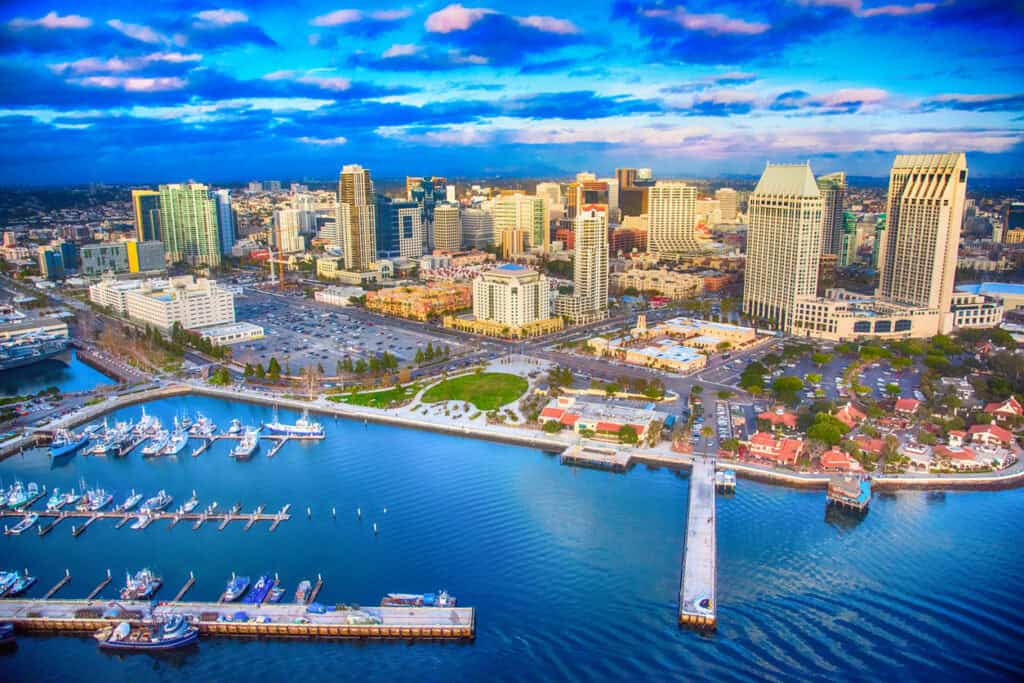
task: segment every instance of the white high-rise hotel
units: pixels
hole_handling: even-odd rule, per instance
[[[680,255],[699,251],[695,233],[697,189],[682,182],[674,181],[658,181],[648,192],[648,245],[650,253],[662,256]]]
[[[575,220],[574,273],[574,291],[572,295],[559,297],[556,303],[556,312],[569,318],[576,323],[602,319],[608,316],[608,305],[609,263],[607,214],[604,205],[586,205],[581,208]]]
[[[353,164],[344,166],[339,176],[337,229],[340,234],[345,266],[348,271],[362,272],[369,270],[370,264],[376,260],[376,237],[374,189],[369,170]]]
[[[774,323],[781,329],[787,330],[791,327],[796,297],[816,295],[821,239],[823,202],[809,164],[785,165],[769,164],[749,199],[748,212],[747,262],[744,279],[743,311],[747,315]]]

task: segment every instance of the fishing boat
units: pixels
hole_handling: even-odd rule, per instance
[[[189,646],[198,640],[198,629],[190,625],[182,615],[170,615],[166,622],[133,626],[128,622],[122,622],[115,627],[107,627],[94,634],[100,648],[109,650],[134,652],[163,651]]]
[[[71,489],[63,494],[63,501],[64,506],[75,506],[79,501],[82,497],[82,494],[76,493],[75,489]]]
[[[242,432],[242,426],[240,420],[237,418],[232,419],[229,427],[227,433],[231,435],[236,435]]]
[[[169,442],[169,433],[165,430],[159,430],[147,445],[143,447],[141,452],[143,456],[149,457],[162,455]]]
[[[7,647],[13,646],[16,642],[15,632],[13,624],[7,623],[0,623],[0,646]]]
[[[193,489],[191,498],[186,501],[183,505],[181,509],[183,513],[190,513],[197,507],[199,502],[196,493]]]
[[[305,603],[309,596],[310,592],[312,589],[312,583],[308,580],[302,580],[298,586],[295,595],[295,601],[298,603]]]
[[[270,591],[268,598],[268,602],[273,603],[279,603],[282,599],[285,593],[286,592],[284,588],[279,586],[280,585],[275,585]]]
[[[238,459],[249,459],[259,446],[257,431],[247,429],[242,438],[230,452],[231,457]]]
[[[59,488],[54,488],[53,492],[46,504],[46,509],[49,511],[56,511],[61,509],[65,504],[64,497]]]
[[[142,411],[142,415],[139,421],[134,428],[134,433],[139,436],[144,436],[153,434],[157,430],[159,429],[159,420],[153,416],[147,414],[143,405]]]
[[[250,584],[250,579],[246,576],[237,576],[232,573],[232,577],[228,582],[221,599],[224,602],[233,602],[239,600],[247,590]]]
[[[133,530],[138,530],[142,529],[149,523],[150,519],[147,514],[139,514],[135,520],[132,524],[130,528]]]
[[[120,507],[120,510],[125,511],[131,511],[142,499],[142,494],[136,493],[133,488],[130,495]]]
[[[201,413],[197,413],[196,420],[189,430],[190,435],[202,438],[208,438],[216,432],[217,428],[215,424],[211,420]]]
[[[273,580],[267,575],[261,575],[248,594],[244,598],[243,602],[253,604],[261,604],[267,597],[274,585]]]
[[[381,606],[420,607],[441,607],[443,608],[456,606],[456,598],[443,590],[436,593],[415,594],[395,593],[389,593],[381,600]]]
[[[295,424],[288,424],[280,422],[277,416],[275,407],[274,420],[264,426],[272,434],[298,437],[311,438],[322,438],[324,435],[324,428],[320,423],[310,420],[308,416],[308,411],[304,411],[302,416],[297,420]]]
[[[0,573],[0,596],[3,596],[6,592],[13,584],[19,575],[17,571],[10,572],[4,571]]]
[[[183,429],[189,429],[193,423],[192,419],[187,413],[181,418],[180,423]]]
[[[146,500],[140,509],[140,511],[144,513],[160,511],[166,508],[173,500],[173,498],[163,490],[160,490],[157,495]]]
[[[19,535],[34,525],[38,520],[38,514],[34,513],[28,513],[13,527],[9,529],[4,528],[6,533],[14,535]]]
[[[18,572],[12,572],[13,576],[5,590],[0,591],[0,597],[15,597],[23,593],[36,583],[36,577],[28,575],[23,575]]]
[[[120,594],[122,600],[148,600],[157,592],[162,585],[162,579],[151,570],[147,568],[140,570],[133,576],[129,573],[126,574],[126,583]]]
[[[162,452],[165,455],[176,455],[184,449],[188,441],[188,435],[184,430],[179,427],[172,434]]]
[[[49,453],[51,458],[58,458],[68,456],[76,452],[85,446],[89,440],[88,434],[76,434],[62,429],[57,432],[49,448]]]
[[[95,488],[88,491],[83,498],[83,503],[88,511],[96,512],[103,509],[112,502],[113,496],[101,488]]]
[[[33,488],[37,488],[34,483],[30,483],[27,488],[19,481],[14,484],[8,494],[7,502],[7,506],[12,509],[17,510],[27,506],[30,500],[36,496],[32,492]]]

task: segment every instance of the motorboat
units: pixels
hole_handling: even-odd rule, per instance
[[[142,455],[148,457],[157,456],[163,454],[166,447],[168,446],[170,439],[169,433],[165,430],[159,430],[147,445],[142,448]]]
[[[307,411],[304,411],[302,416],[297,420],[295,424],[288,424],[280,422],[277,418],[275,408],[275,415],[273,421],[264,425],[270,434],[307,438],[321,438],[325,435],[323,425],[318,422],[309,419]]]
[[[126,583],[120,594],[122,600],[148,600],[157,592],[162,585],[162,579],[151,570],[147,568],[140,570],[133,576],[130,574],[126,574]]]
[[[248,589],[250,584],[250,579],[246,576],[237,576],[233,574],[226,587],[221,599],[224,602],[233,602],[239,600],[245,593]]]
[[[153,624],[144,623],[133,627],[130,622],[122,622],[115,627],[105,628],[94,634],[100,648],[119,651],[164,651],[189,646],[198,640],[198,629],[190,624],[182,615],[170,615],[166,622]]]
[[[456,598],[443,590],[436,593],[413,594],[397,593],[389,593],[381,600],[381,606],[422,607],[456,607]]]
[[[168,494],[164,490],[160,490],[157,495],[147,499],[140,509],[141,512],[145,513],[157,511],[160,511],[168,507],[173,500],[173,497]]]
[[[257,431],[247,429],[242,438],[230,452],[231,457],[238,459],[247,459],[251,457],[254,452],[258,449],[259,444]]]
[[[59,430],[54,437],[49,448],[49,454],[51,458],[57,458],[69,456],[81,449],[88,443],[90,437],[86,434],[75,434],[66,430]]]
[[[36,577],[25,574],[24,575],[17,572],[11,572],[12,575],[5,588],[0,589],[0,597],[15,597],[23,593],[36,583]]]
[[[38,520],[38,514],[34,513],[27,513],[14,527],[8,528],[10,529],[5,528],[5,533],[15,535],[19,535],[34,525]]]
[[[137,494],[133,488],[130,495],[120,507],[120,510],[125,511],[131,511],[142,499],[142,494],[138,493]]]
[[[184,513],[190,513],[195,510],[199,502],[195,491],[193,490],[191,498],[186,501],[182,506],[181,511]]]
[[[188,435],[183,429],[179,428],[173,432],[162,452],[163,455],[176,455],[184,449],[188,442]]]
[[[274,585],[274,581],[267,575],[261,575],[247,595],[242,602],[252,604],[260,604],[265,601]]]
[[[233,418],[227,431],[228,435],[236,435],[242,432],[242,426],[240,420],[237,418]]]

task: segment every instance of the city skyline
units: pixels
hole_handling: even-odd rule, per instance
[[[885,177],[894,154],[964,149],[975,178],[1017,176],[1022,156],[1020,54],[1014,39],[1024,27],[1020,7],[987,0],[882,4],[857,0],[798,0],[750,4],[719,2],[615,2],[576,6],[492,2],[404,4],[309,3],[287,8],[261,2],[210,4],[183,0],[156,11],[117,3],[13,2],[0,11],[0,67],[9,86],[0,97],[0,140],[7,151],[0,183],[169,182],[197,176],[206,183],[258,177],[332,177],[344,160],[356,160],[383,179],[405,175],[565,176],[584,168],[604,174],[617,166],[654,167],[659,176],[760,174],[767,162],[811,162],[816,174]]]

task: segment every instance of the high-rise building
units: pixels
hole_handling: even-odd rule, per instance
[[[817,182],[823,203],[822,242],[822,253],[841,255],[842,242],[844,238],[844,220],[845,200],[847,185],[845,172],[839,172],[818,177]],[[845,264],[840,257],[840,265],[848,265],[849,261]]]
[[[159,219],[160,193],[156,191],[133,189],[131,194],[137,239],[144,241],[159,240],[160,236]]]
[[[588,205],[581,207],[575,221],[574,267],[574,291],[572,295],[560,296],[556,303],[557,312],[568,317],[575,322],[583,322],[607,317],[609,274],[608,231],[606,207]]]
[[[561,186],[556,182],[543,182],[536,185],[535,194],[545,200],[548,208],[548,221],[557,220],[562,216],[563,212]]]
[[[206,185],[196,183],[160,185],[160,232],[171,263],[183,261],[193,266],[220,266],[221,258],[216,201],[210,197],[209,190]]]
[[[1004,224],[1001,237],[1004,243],[1009,243],[1010,231],[1019,231],[1024,230],[1024,203],[1018,202],[1014,202],[1006,207],[1004,218]],[[1021,233],[1014,233],[1013,237],[1016,241]]]
[[[618,182],[618,186],[620,191],[633,188],[637,177],[637,169],[633,168],[615,168],[615,176]]]
[[[749,200],[746,270],[744,279],[743,310],[746,315],[771,322],[781,330],[789,330],[793,320],[795,299],[801,296],[816,296],[821,247],[821,229],[823,202],[809,164],[781,165],[768,164]]]
[[[272,242],[276,250],[282,254],[301,252],[305,251],[305,242],[302,228],[306,219],[305,212],[293,208],[275,210],[273,214],[273,229],[271,235]]]
[[[395,199],[379,194],[376,201],[377,210],[376,223],[376,241],[377,255],[382,258],[391,258],[402,257],[410,259],[418,259],[423,253],[423,229],[421,208],[417,202],[408,200]]]
[[[269,180],[264,183],[264,189],[270,192],[280,192],[282,188],[281,181],[277,180]]]
[[[486,249],[496,244],[493,216],[491,212],[480,208],[467,208],[462,211],[461,221],[463,238],[463,246],[470,249]]]
[[[60,247],[55,245],[45,245],[38,248],[38,260],[40,272],[43,278],[52,281],[61,280],[65,275],[65,270],[63,258]]]
[[[887,217],[885,213],[877,215],[874,236],[872,259],[872,268],[877,270],[879,266],[879,261],[880,255],[885,238],[885,234],[887,222]]]
[[[443,203],[436,206],[434,210],[434,248],[445,251],[454,252],[461,250],[462,232],[460,209],[458,205],[449,203]]]
[[[503,254],[505,258],[512,258],[521,253],[528,247],[539,247],[546,251],[550,249],[550,234],[546,204],[543,198],[518,193],[498,197],[493,204],[494,226],[503,246]]]
[[[898,155],[891,169],[888,200],[887,226],[880,252],[880,280],[878,295],[902,303],[940,310],[941,314],[940,331],[947,334],[953,327],[951,303],[966,194],[967,169],[966,158],[963,153]]]
[[[609,220],[610,224],[617,224],[620,220],[619,198],[620,194],[618,179],[614,178],[601,178],[598,182],[605,184]]]
[[[550,319],[550,291],[547,278],[542,274],[519,265],[507,264],[488,271],[473,281],[473,313],[476,320],[498,323],[511,328],[521,328],[541,320]]]
[[[697,242],[695,231],[697,189],[682,182],[672,181],[658,181],[656,185],[648,190],[648,250],[659,257],[676,258],[682,255],[698,252],[700,248]]]
[[[857,250],[859,245],[858,232],[858,220],[856,214],[849,212],[843,212],[841,217],[839,233],[839,247],[836,253],[837,257],[837,265],[843,267],[851,265],[857,259]]]
[[[12,231],[5,231],[3,234],[3,246],[6,248],[17,247],[17,234]]]
[[[715,197],[719,202],[719,207],[721,214],[721,218],[723,222],[731,222],[736,220],[738,204],[737,192],[731,188],[721,188],[715,192]]]
[[[229,255],[237,237],[236,221],[230,198],[230,191],[226,189],[220,189],[210,193],[216,203],[217,215],[218,237],[221,255]]]
[[[370,264],[376,260],[374,187],[369,170],[355,164],[343,166],[339,179],[339,206],[337,223],[341,237],[345,268],[350,271],[360,272],[370,270]]]
[[[448,203],[457,204],[456,186],[452,184],[445,185],[445,199]]]

